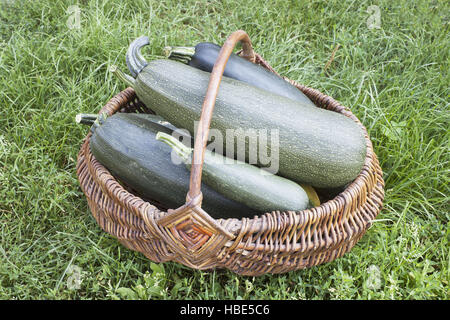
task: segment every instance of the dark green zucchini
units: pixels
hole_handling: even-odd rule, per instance
[[[164,122],[160,117],[154,115],[117,113],[101,121],[92,127],[93,134],[90,140],[90,147],[95,158],[107,168],[115,176],[125,184],[133,189],[136,193],[144,198],[156,201],[166,208],[177,208],[185,203],[189,187],[190,173],[183,163],[177,164],[171,161],[172,149],[164,143],[156,140],[155,136],[157,132],[173,133],[173,127]],[[250,217],[261,213],[237,202],[229,199],[204,184],[202,188],[203,197],[202,208],[214,218],[223,218],[234,217],[239,218],[245,216]],[[79,117],[78,122],[83,122],[88,117]]]
[[[224,76],[245,82],[254,86],[285,97],[301,102],[306,106],[316,107],[310,99],[297,88],[285,80],[261,66],[253,63],[235,54],[231,54],[224,71]],[[197,44],[195,47],[165,47],[165,54],[168,58],[188,64],[188,65],[207,72],[211,72],[219,54],[221,47],[217,44],[205,42]]]
[[[258,135],[258,141],[266,134],[271,139],[270,130],[278,131],[278,140],[275,135],[273,142],[279,142],[279,167],[278,174],[291,180],[316,187],[329,188],[342,186],[354,180],[360,172],[365,161],[366,147],[364,133],[355,121],[339,113],[319,108],[311,108],[302,103],[266,91],[233,79],[224,77],[221,82],[210,126],[223,134],[223,148],[227,154],[233,154],[239,141],[234,141],[233,150],[227,150],[226,137],[227,130],[243,130],[254,129]],[[201,110],[210,77],[208,73],[172,60],[158,60],[142,63],[130,55],[128,60],[133,60],[133,73],[138,75],[135,80],[130,77],[125,78],[135,90],[141,101],[150,106],[158,114],[177,127],[187,129],[193,135],[196,122],[200,119]],[[249,139],[245,140],[246,162],[249,162]],[[277,151],[268,143],[269,153]],[[261,160],[257,165],[264,166]]]
[[[290,180],[276,175],[271,174],[255,166],[235,160],[229,163],[225,157],[205,149],[205,153],[202,172],[202,182],[228,198],[244,204],[254,209],[262,212],[283,211],[298,211],[303,210],[311,206],[307,194],[302,187]],[[176,138],[164,132],[158,132],[155,139],[164,141],[174,149],[186,165],[190,171],[191,168],[192,153],[193,149],[186,146]]]

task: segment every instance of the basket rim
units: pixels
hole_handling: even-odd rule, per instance
[[[320,224],[326,229],[333,219],[339,219],[343,224],[348,219],[356,231],[362,228],[360,223],[359,226],[349,214],[357,208],[349,208],[352,199],[368,191],[369,182],[372,182],[372,191],[378,183],[383,190],[384,186],[381,169],[366,128],[361,122],[348,108],[343,106],[333,98],[315,89],[307,87],[287,78],[282,77],[295,86],[311,99],[317,107],[340,113],[350,118],[358,124],[363,131],[366,144],[366,154],[364,164],[360,173],[344,190],[333,198],[315,207],[299,211],[276,211],[263,213],[252,218],[245,217],[241,218],[226,218],[214,219],[232,233],[239,232],[237,239],[247,233],[265,234],[267,232],[279,232],[283,227],[284,223],[270,223],[271,220],[278,221],[287,217],[291,220],[308,222],[313,225]],[[95,158],[90,151],[89,143],[92,133],[88,132],[82,147],[92,177],[105,193],[119,202],[122,207],[128,209],[139,218],[143,218],[147,224],[149,215],[153,215],[156,220],[168,214],[168,212],[159,209],[153,204],[144,200],[138,196],[133,194],[123,187],[108,170],[99,162]],[[99,114],[105,112],[110,115],[120,111],[131,101],[139,101],[133,88],[129,87],[113,96],[100,110]],[[259,54],[255,53],[257,63],[279,75]],[[344,211],[344,217],[333,217],[333,212]],[[381,204],[385,194],[377,194]],[[357,202],[364,202],[366,196],[362,195],[363,199]],[[247,228],[241,228],[244,224]]]

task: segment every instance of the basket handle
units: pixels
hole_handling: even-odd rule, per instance
[[[254,59],[254,54],[249,37],[244,31],[238,30],[230,35],[222,47],[212,70],[204,102],[203,101],[202,111],[195,139],[194,150],[190,180],[189,197],[193,198],[197,196],[201,193],[201,177],[205,151],[208,139],[210,125],[217,95],[226,64],[238,40],[242,42],[243,50],[243,55],[249,60]]]
[[[201,178],[205,151],[208,139],[210,125],[217,95],[226,64],[236,44],[240,41],[242,44],[242,52],[241,56],[254,63],[255,59],[255,54],[252,48],[250,38],[244,30],[239,30],[232,33],[227,39],[222,47],[212,70],[205,98],[202,107],[201,115],[196,134],[192,161],[189,190],[186,199],[186,203],[178,209],[168,211],[168,215],[164,216],[157,221],[160,226],[170,226],[182,220],[194,212],[197,218],[202,220],[217,232],[230,238],[235,236],[224,229],[210,216],[205,211],[201,209],[202,196],[201,189]]]

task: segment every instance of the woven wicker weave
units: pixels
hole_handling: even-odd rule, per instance
[[[175,261],[195,269],[226,268],[238,274],[255,276],[267,273],[281,273],[313,266],[332,261],[350,250],[364,234],[381,209],[384,196],[384,183],[380,166],[365,128],[351,112],[332,98],[317,91],[286,79],[301,90],[319,107],[338,112],[354,120],[364,130],[367,149],[365,163],[358,177],[341,194],[317,207],[297,212],[271,212],[253,218],[231,219],[214,219],[201,209],[201,194],[200,189],[201,165],[191,171],[191,185],[185,205],[175,210],[167,209],[161,204],[139,198],[119,183],[92,155],[89,145],[91,133],[85,138],[78,156],[77,173],[81,187],[87,198],[92,214],[102,229],[115,237],[127,248],[141,252],[149,259],[156,262]],[[243,42],[242,56],[274,72],[270,65],[251,49],[251,45],[245,32],[237,31],[227,39],[212,73],[210,85],[205,100],[194,151],[194,162],[196,156],[202,158],[206,141],[198,138],[203,124],[203,135],[207,137],[210,119],[218,86],[227,60],[237,41]],[[128,88],[111,99],[100,111],[111,115],[117,112],[131,112],[154,113],[139,100],[133,89]]]

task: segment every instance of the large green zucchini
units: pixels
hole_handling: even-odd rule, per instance
[[[172,135],[172,126],[163,124],[160,118],[152,115],[118,113],[109,117],[98,125],[92,127],[93,134],[90,140],[90,147],[95,158],[107,168],[116,177],[142,197],[159,202],[166,208],[177,208],[185,203],[189,185],[190,173],[183,163],[177,164],[171,161],[171,155],[172,149],[166,144],[155,139],[156,133],[161,131]],[[201,207],[213,217],[220,218],[251,216],[261,213],[242,204],[227,198],[206,185],[202,185],[203,201]]]
[[[366,152],[365,138],[361,129],[353,120],[341,114],[320,108],[311,108],[301,103],[266,91],[236,80],[224,77],[221,82],[210,127],[220,131],[223,136],[223,147],[228,156],[230,150],[226,150],[226,130],[255,129],[259,140],[265,132],[271,139],[270,130],[277,130],[279,146],[279,167],[278,174],[299,183],[303,183],[316,187],[329,188],[342,186],[354,180],[360,172],[364,163]],[[128,83],[133,86],[140,100],[151,107],[158,114],[179,128],[185,128],[193,134],[196,122],[200,117],[202,105],[211,74],[172,60],[156,60],[146,63],[141,57],[129,65],[137,79],[127,78]],[[249,139],[245,139],[246,163],[249,159]],[[127,55],[128,62],[134,55]],[[237,149],[235,140],[234,149]]]
[[[316,107],[310,99],[298,89],[282,78],[271,72],[259,65],[251,62],[235,54],[231,54],[227,62],[223,75],[231,78],[245,82],[254,86],[280,95],[303,103],[306,106]],[[201,70],[211,72],[220,52],[221,47],[213,43],[204,42],[198,44],[194,47],[165,47],[165,55],[170,59],[182,62]]]
[[[229,161],[219,154],[211,152],[207,149],[205,153],[202,171],[202,182],[211,187],[228,198],[244,204],[254,209],[262,212],[283,211],[300,211],[312,206],[305,191],[301,186],[290,180],[276,175],[271,174],[257,167],[237,160]],[[158,132],[155,139],[164,141],[174,149],[189,169],[191,169],[193,149],[186,146],[176,138],[163,132]]]

